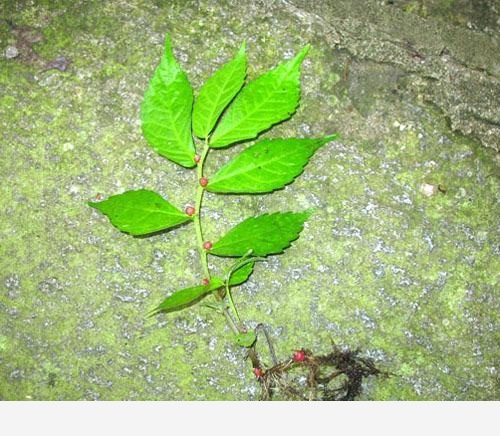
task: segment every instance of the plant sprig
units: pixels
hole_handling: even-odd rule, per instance
[[[202,283],[173,292],[151,311],[149,315],[180,310],[202,301],[209,294],[214,295],[217,302],[205,305],[223,313],[234,333],[236,344],[249,348],[254,346],[256,339],[255,331],[247,331],[232,297],[232,289],[248,280],[256,263],[264,260],[267,256],[283,253],[300,234],[312,211],[294,212],[277,212],[250,217],[236,225],[213,244],[203,238],[202,214],[204,191],[220,194],[260,194],[282,189],[300,175],[311,157],[319,148],[336,138],[335,134],[317,138],[281,138],[260,140],[246,149],[208,178],[205,171],[205,160],[212,150],[226,148],[255,138],[262,132],[291,117],[298,107],[300,99],[300,67],[310,47],[306,46],[294,57],[245,84],[247,63],[245,42],[241,45],[234,58],[220,68],[203,85],[195,99],[187,76],[174,57],[170,38],[166,36],[164,53],[145,93],[141,108],[142,131],[149,145],[162,156],[188,169],[196,168],[198,182],[194,205],[181,210],[153,191],[142,189],[111,196],[107,200],[87,203],[105,214],[116,228],[132,235],[145,235],[193,222],[203,275]],[[210,275],[209,256],[237,258],[222,278]]]

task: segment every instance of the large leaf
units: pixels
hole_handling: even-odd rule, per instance
[[[165,43],[165,51],[160,63],[155,72],[145,93],[141,108],[141,117],[143,134],[151,147],[161,155],[185,167],[195,167],[194,157],[195,151],[191,134],[191,115],[193,100],[193,93],[186,74],[180,68],[173,55],[170,38],[167,36]]]
[[[252,81],[238,94],[218,124],[212,136],[210,143],[211,147],[220,148],[242,140],[254,138],[262,131],[281,121],[289,118],[295,111],[299,103],[300,95],[300,66],[309,49],[309,44],[292,59],[283,63]]]
[[[243,43],[235,57],[210,77],[201,89],[199,94],[195,101],[193,109],[193,130],[196,135],[201,138],[205,138],[209,135],[223,111],[229,103],[243,86],[246,74],[246,64],[245,43]]]
[[[214,176],[210,177],[207,189],[212,192],[223,193],[263,193],[282,188],[293,181],[303,170],[309,159],[317,149],[326,143],[334,139],[337,135],[330,135],[323,138],[311,139],[295,139],[297,138],[263,140],[250,147],[220,169]]]
[[[176,226],[192,219],[186,214],[172,205],[158,194],[152,191],[143,189],[135,191],[127,191],[121,194],[109,197],[107,200],[99,202],[88,202],[89,206],[96,208],[106,215],[107,215],[113,225],[122,231],[134,235],[144,235]]]
[[[213,277],[208,285],[201,285],[182,289],[174,292],[148,314],[151,316],[161,312],[170,312],[183,309],[197,302],[207,294],[223,286],[223,281],[217,277]]]
[[[252,250],[252,255],[259,256],[264,256],[281,253],[285,249],[290,246],[291,242],[297,239],[303,227],[305,220],[311,215],[310,211],[299,213],[287,212],[283,213],[265,214],[255,217],[248,218],[233,228],[214,245],[209,253],[218,256],[232,257],[243,256],[250,250]]]

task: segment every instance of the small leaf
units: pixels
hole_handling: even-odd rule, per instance
[[[194,304],[207,294],[223,286],[223,281],[217,277],[213,277],[208,285],[201,285],[182,289],[174,292],[148,314],[151,316],[161,312],[170,312],[182,309]]]
[[[229,103],[243,86],[246,74],[246,64],[245,43],[243,43],[240,48],[234,59],[229,62],[211,76],[203,86],[194,104],[193,111],[193,130],[196,135],[201,138],[205,138],[209,135],[223,111]]]
[[[249,348],[254,344],[257,339],[256,334],[252,331],[251,331],[244,333],[240,333],[236,335],[236,342],[239,346]]]
[[[250,250],[254,256],[264,256],[281,253],[285,249],[289,247],[292,241],[297,239],[303,227],[305,220],[311,215],[310,211],[299,213],[287,212],[283,213],[265,214],[255,217],[248,218],[236,226],[232,229],[216,243],[212,247],[210,254],[227,257],[237,257],[242,256]]]
[[[209,145],[214,148],[221,148],[242,140],[255,138],[259,133],[277,123],[287,119],[294,113],[299,103],[300,95],[300,66],[309,49],[308,44],[292,59],[283,63],[252,81],[238,94],[220,121],[213,134]]]
[[[263,140],[251,146],[221,168],[214,176],[210,177],[207,190],[219,193],[261,193],[270,192],[281,188],[290,183],[300,174],[310,158],[319,147],[336,138],[337,135],[330,135],[323,138],[311,139],[299,139],[295,138]]]
[[[229,281],[229,286],[234,286],[239,285],[245,282],[253,272],[254,262],[248,262],[233,272]]]
[[[141,108],[141,117],[143,134],[150,146],[161,155],[182,166],[190,168],[195,166],[194,158],[195,150],[191,134],[191,115],[193,100],[193,93],[186,74],[180,68],[173,55],[170,39],[167,35],[165,42],[165,51],[160,63],[155,72],[145,93]]]
[[[127,191],[121,194],[115,195],[110,197],[106,200],[99,202],[89,202],[88,205],[99,210],[106,215],[107,215],[113,225],[122,231],[134,235],[143,235],[173,227],[192,219],[183,212],[172,205],[158,194],[152,191],[142,189],[134,191]]]

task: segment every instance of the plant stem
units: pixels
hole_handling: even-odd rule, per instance
[[[205,188],[201,186],[200,181],[204,176],[204,164],[210,149],[209,142],[208,136],[204,142],[204,146],[197,165],[197,185],[195,205],[195,214],[193,219],[197,238],[197,244],[204,275],[207,280],[212,280],[208,266],[208,260],[207,251],[203,246],[204,242],[201,217],[202,205]],[[236,320],[230,311],[228,306],[223,308],[223,313],[226,320],[227,324],[235,335],[246,332],[235,305],[232,297],[229,282],[232,273],[237,269],[250,262],[256,262],[265,260],[258,257],[250,258],[252,251],[250,250],[230,269],[226,276],[225,289],[221,287],[214,295],[217,301],[223,301],[226,296],[229,300],[231,309],[233,310]],[[253,368],[261,368],[261,363],[254,344],[247,350],[247,356],[251,359]],[[273,362],[276,366],[277,361],[271,341],[267,331],[261,323],[256,330],[263,329],[268,344]]]
[[[203,169],[204,163],[209,151],[208,138],[205,138],[204,147],[197,166],[197,175],[198,181],[196,196],[194,222],[198,245],[200,259],[205,276],[206,279],[210,280],[210,273],[208,268],[207,253],[203,246],[204,241],[203,237],[201,219],[201,212],[204,189],[199,182],[203,175]]]
[[[198,184],[196,193],[194,223],[197,239],[198,249],[203,270],[206,279],[210,280],[211,278],[210,272],[208,266],[207,252],[203,246],[204,241],[202,228],[201,215],[203,197],[205,189],[201,185],[199,182],[204,175],[203,171],[205,160],[210,150],[208,136],[204,142],[204,147],[200,156],[200,159],[197,165],[197,180]],[[240,329],[231,315],[228,309],[224,307],[223,312],[227,323],[235,335],[236,334],[240,333]],[[223,299],[222,290],[218,290],[220,291],[214,295],[219,302]]]

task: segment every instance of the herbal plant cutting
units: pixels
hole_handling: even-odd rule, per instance
[[[209,154],[254,139],[274,125],[290,118],[299,106],[300,94],[300,67],[309,49],[308,44],[293,57],[245,84],[247,64],[244,42],[235,56],[212,75],[201,88],[196,98],[186,75],[174,58],[170,37],[166,37],[164,53],[145,93],[141,108],[141,117],[143,134],[149,145],[162,156],[189,170],[195,170],[197,175],[195,202],[180,209],[155,192],[143,189],[124,192],[102,201],[87,203],[105,214],[116,228],[131,235],[146,235],[184,225],[194,225],[197,247],[202,267],[201,282],[173,292],[150,312],[150,317],[162,312],[177,311],[201,302],[224,316],[234,335],[235,343],[248,349],[256,377],[266,386],[272,388],[274,378],[265,379],[271,368],[265,370],[256,353],[257,329],[249,330],[239,313],[232,296],[234,288],[248,280],[257,262],[263,261],[268,256],[281,254],[297,239],[312,211],[288,211],[269,213],[250,217],[239,223],[216,241],[206,240],[203,235],[203,199],[205,191],[217,194],[263,194],[284,188],[300,175],[311,157],[319,148],[336,138],[335,133],[318,138],[280,138],[259,140],[214,172],[206,173],[205,163]],[[278,365],[268,339],[275,367],[288,370],[291,364],[308,364],[317,374],[317,360],[308,350],[297,350],[287,363]],[[226,257],[235,259],[221,276],[212,276],[208,263],[218,257]]]

